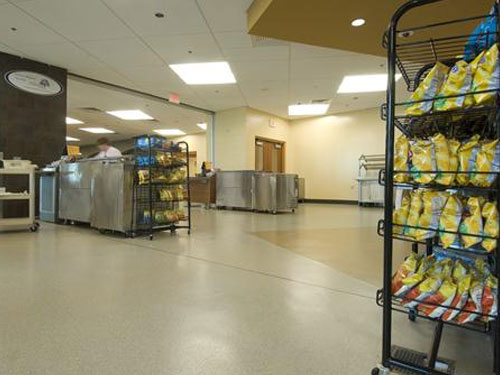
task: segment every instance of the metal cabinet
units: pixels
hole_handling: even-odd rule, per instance
[[[60,186],[59,209],[59,217],[64,220],[75,221],[85,223],[90,223],[91,201],[91,188],[93,173],[97,165],[94,161],[81,161],[74,163],[61,163],[60,168]]]
[[[41,171],[39,189],[40,193],[39,198],[39,214],[40,220],[54,223],[58,221],[59,199],[59,175],[56,168],[46,168]]]
[[[219,207],[228,207],[246,209],[253,209],[253,197],[252,188],[254,171],[222,171],[217,173],[216,192],[217,190],[216,201],[216,205]]]
[[[92,201],[90,221],[91,226],[103,230],[112,230],[126,233],[132,230],[133,162],[111,161],[103,161],[97,162],[94,168],[94,175],[92,181]]]

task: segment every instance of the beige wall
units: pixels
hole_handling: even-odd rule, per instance
[[[223,111],[217,112],[215,118],[215,167],[224,170],[242,170],[247,169],[246,146],[246,107],[241,107]]]
[[[291,170],[291,155],[288,149],[288,144],[290,140],[290,126],[288,121],[276,116],[250,108],[247,108],[247,129],[246,133],[247,145],[246,149],[247,155],[247,169],[255,169],[255,138],[258,137],[281,141],[285,143],[285,170],[287,171]]]
[[[368,110],[344,113],[337,115],[291,121],[291,137],[290,148],[293,166],[293,171],[306,179],[306,198],[313,199],[324,199],[357,200],[357,183],[358,159],[361,154],[384,154],[385,131],[384,124],[380,119],[379,108]]]

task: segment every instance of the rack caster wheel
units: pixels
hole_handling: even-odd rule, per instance
[[[99,233],[102,235],[106,234],[106,230],[104,229],[99,229]]]
[[[33,224],[35,225],[31,225],[29,229],[30,229],[31,232],[37,232],[39,228],[39,225]]]
[[[153,234],[149,235],[149,240],[152,241],[153,239],[153,235],[151,235]]]
[[[409,309],[408,315],[408,319],[412,322],[416,322],[417,318],[417,314],[416,310],[412,309],[410,311]]]
[[[384,367],[380,365],[379,366],[373,369],[372,368],[371,375],[391,375],[391,373],[390,369]]]
[[[380,369],[378,368],[374,368],[373,370],[372,368],[371,375],[380,375]]]

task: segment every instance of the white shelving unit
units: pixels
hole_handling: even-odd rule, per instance
[[[27,217],[11,218],[6,218],[0,217],[0,231],[9,230],[17,230],[25,227],[34,232],[38,230],[39,226],[35,217],[35,172],[36,166],[31,164],[23,164],[21,162],[19,167],[8,167],[0,168],[0,176],[17,175],[24,175],[28,176],[29,183],[27,192],[20,193],[6,192],[0,192],[0,205],[3,201],[24,200],[28,201],[29,207],[29,214]]]

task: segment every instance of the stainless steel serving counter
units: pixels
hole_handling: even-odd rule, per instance
[[[298,206],[298,176],[294,174],[289,174],[273,173],[250,171],[223,171],[217,173],[217,191],[216,204],[218,208],[226,207],[269,212],[274,213],[282,211],[294,211]]]
[[[59,197],[59,219],[87,223],[94,227],[99,229],[114,230],[126,233],[132,229],[132,219],[133,161],[126,157],[121,158],[99,159],[91,159],[79,161],[72,163],[61,163],[59,169],[60,180]]]

